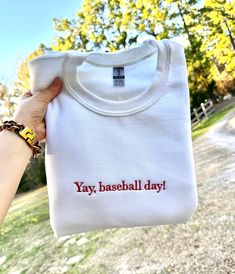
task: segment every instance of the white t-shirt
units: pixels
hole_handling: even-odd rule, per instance
[[[191,135],[190,104],[184,46],[167,38],[162,40],[146,39],[139,44],[126,50],[121,50],[114,52],[84,52],[78,51],[52,52],[29,61],[31,88],[33,94],[45,89],[57,75],[63,80],[63,88],[59,95],[49,103],[46,115],[46,132],[45,163],[48,189],[50,221],[55,237],[100,229],[184,223],[190,219],[197,207],[198,201]]]

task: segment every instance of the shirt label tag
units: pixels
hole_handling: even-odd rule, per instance
[[[116,87],[120,87],[125,86],[125,82],[124,67],[113,67],[113,86]]]

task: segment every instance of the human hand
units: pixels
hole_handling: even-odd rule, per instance
[[[17,122],[21,123],[33,130],[37,137],[40,142],[45,141],[46,135],[46,131],[45,116],[47,109],[48,103],[56,97],[60,93],[62,86],[62,82],[60,78],[56,77],[52,83],[45,89],[40,91],[33,95],[30,90],[26,92],[20,97],[20,101],[13,115],[13,119]]]

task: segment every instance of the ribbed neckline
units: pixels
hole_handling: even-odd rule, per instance
[[[126,50],[121,50],[114,52],[73,52],[69,52],[65,55],[62,68],[62,73],[67,91],[84,106],[93,111],[100,114],[112,116],[122,116],[134,114],[147,108],[157,101],[162,95],[164,93],[167,81],[170,62],[170,46],[167,39],[160,40],[148,39],[145,40],[139,45]],[[76,78],[77,68],[79,66],[85,61],[96,66],[103,66],[107,67],[114,66],[125,66],[133,64],[137,64],[143,60],[149,57],[156,53],[157,55],[157,62],[151,86],[144,92],[137,96],[127,100],[120,101],[112,100],[108,100],[98,96],[93,93],[81,84]]]

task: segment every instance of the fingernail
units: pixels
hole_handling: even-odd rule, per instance
[[[53,84],[57,85],[58,84],[62,81],[61,80],[59,77],[56,77],[53,82]]]

